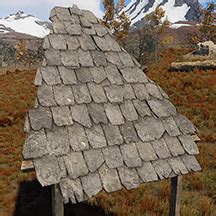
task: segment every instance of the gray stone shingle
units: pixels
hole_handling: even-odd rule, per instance
[[[91,51],[91,55],[93,59],[94,63],[97,67],[100,66],[106,66],[107,64],[106,58],[103,52],[102,52],[98,50],[93,50],[95,51]]]
[[[121,50],[121,48],[114,38],[109,34],[106,34],[105,37],[105,43],[108,45],[110,50],[112,51],[116,52],[120,52]],[[109,51],[109,50],[105,50],[105,51]]]
[[[58,68],[59,72],[62,80],[65,85],[77,84],[77,79],[75,73],[73,69],[67,68],[63,66],[59,67]]]
[[[98,23],[98,21],[95,15],[89,10],[82,10],[83,14],[85,20],[87,20],[91,23],[96,24]]]
[[[55,34],[67,34],[67,30],[66,32],[65,27],[63,23],[59,21],[56,21],[52,23],[52,29]]]
[[[102,37],[108,33],[107,28],[106,27],[99,24],[95,24],[94,27],[98,36],[101,37]]]
[[[53,119],[56,125],[59,126],[71,125],[73,124],[73,120],[72,119],[70,110],[68,106],[60,106],[62,107],[57,106],[55,107],[51,107],[52,115],[53,115]]]
[[[34,85],[37,86],[41,86],[43,81],[41,71],[39,68],[36,73],[35,80],[34,81]]]
[[[166,161],[168,160],[162,159],[161,160],[157,160],[152,162],[152,164],[156,172],[160,179],[168,178],[172,172],[172,170],[168,162]]]
[[[48,153],[47,147],[48,143],[45,133],[44,129],[43,129],[39,131],[31,131],[31,133],[27,134],[25,142],[23,149],[23,155],[25,159],[39,158],[43,156]]]
[[[141,117],[150,116],[151,116],[151,112],[146,102],[144,101],[137,100],[133,100],[133,103],[136,110]]]
[[[122,86],[115,85],[112,85],[104,87],[104,89],[106,93],[107,97],[111,103],[121,103],[123,102],[123,98],[124,94]]]
[[[87,107],[85,104],[80,104],[82,105],[74,105],[69,108],[71,108],[71,112],[73,120],[79,123],[85,127],[91,128],[90,127],[92,126],[91,119],[90,119]]]
[[[41,67],[40,71],[44,81],[45,81],[47,85],[52,85],[61,84],[61,81],[59,72],[56,67]]]
[[[80,24],[74,24],[74,23],[72,20],[71,22],[67,22],[64,26],[67,33],[72,36],[78,36],[82,34],[82,29]]]
[[[188,173],[188,171],[186,167],[180,157],[172,157],[174,158],[169,158],[168,161],[169,164],[176,175],[180,175],[183,174],[183,175]]]
[[[62,64],[66,67],[77,68],[79,68],[79,56],[77,52],[78,51],[70,51],[72,50],[69,51],[61,52],[61,60]]]
[[[121,61],[125,67],[134,67],[134,63],[129,53],[125,52],[120,52],[119,55]]]
[[[70,20],[71,18],[71,16],[68,8],[58,7],[54,7],[56,8],[53,8],[51,12],[50,17],[57,16],[59,20],[64,21]]]
[[[171,137],[167,134],[165,133],[163,137],[172,155],[175,156],[183,155],[185,152],[182,146],[177,137]]]
[[[164,106],[166,111],[168,114],[168,115],[172,116],[176,116],[177,115],[177,111],[174,105],[173,104],[173,103],[166,99],[164,99],[162,103],[163,103],[163,107]]]
[[[75,179],[81,176],[83,176],[87,175],[89,171],[88,170],[86,163],[83,156],[82,152],[71,152],[62,158],[64,158],[65,165],[68,173],[71,179]]]
[[[50,47],[50,45],[49,36],[45,36],[43,41],[42,48],[45,49],[49,49]]]
[[[74,180],[67,177],[68,178],[63,178],[60,183],[60,186],[64,201],[67,203],[70,201],[68,199],[69,197],[72,203],[76,203],[76,199],[79,203],[80,202],[84,200],[84,194],[83,189],[81,184],[80,179],[76,179]]]
[[[119,72],[117,67],[114,65],[110,64],[106,67],[105,68],[105,72],[106,70],[107,77],[112,84],[116,84],[120,85],[123,84],[122,76],[121,76],[120,72]]]
[[[118,174],[116,169],[110,169],[105,165],[107,164],[103,164],[99,169],[98,171],[102,182],[103,188],[109,193],[120,190],[122,187],[121,183],[119,179]]]
[[[89,145],[87,136],[83,127],[83,126],[77,123],[74,124],[74,125],[67,127],[68,132],[69,140],[70,145],[73,151],[80,151],[87,150],[89,149]]]
[[[58,50],[52,49],[47,50],[45,52],[45,56],[46,62],[48,66],[55,66],[62,65],[62,63],[60,57],[60,51]]]
[[[51,129],[53,130],[46,130],[47,136],[48,144],[47,148],[50,155],[54,155],[58,156],[65,155],[68,153],[69,153],[70,147],[68,138],[68,134],[66,128],[64,127],[56,127],[56,126]]]
[[[154,136],[156,139],[160,139],[163,135],[165,133],[165,129],[162,123],[161,119],[152,118],[150,122],[150,127],[152,128]],[[150,118],[149,119],[150,121]]]
[[[161,100],[155,99],[151,98],[153,99],[147,100],[147,102],[152,111],[156,116],[160,118],[163,117],[168,117],[170,116]]]
[[[101,166],[104,161],[104,159],[101,149],[91,149],[87,151],[82,152],[84,153],[85,160],[90,171],[90,172],[94,172]]]
[[[144,84],[140,83],[136,83],[138,84],[133,84],[133,88],[136,96],[138,98],[136,99],[142,100],[146,100],[150,99],[150,96]]]
[[[117,52],[105,52],[105,54],[107,61],[117,66],[122,66],[122,63],[119,56]]]
[[[111,51],[111,49],[108,43],[106,43],[106,39],[104,37],[94,36],[93,37],[93,38],[96,44],[99,49],[100,50],[104,52],[105,51]]]
[[[107,124],[108,122],[105,111],[104,106],[101,104],[92,103],[88,104],[88,110],[91,117],[95,124],[102,123],[103,123]]]
[[[39,103],[43,106],[55,106],[56,104],[54,97],[52,86],[42,85],[43,86],[39,86],[37,93],[37,97],[39,101]]]
[[[134,107],[133,103],[129,100],[125,101],[124,102],[124,103],[120,105],[121,110],[123,114],[123,115],[127,121],[133,121],[138,120],[138,115]]]
[[[129,83],[147,83],[148,81],[146,76],[142,70],[136,67],[128,67],[120,69],[121,73],[125,80]]]
[[[50,109],[47,107],[40,107],[42,106],[38,107],[40,108],[34,109],[29,110],[29,118],[30,124],[33,130],[37,131],[43,128],[51,129],[52,127],[52,115]]]
[[[83,34],[82,35],[78,37],[78,39],[80,43],[82,49],[86,51],[89,50],[95,50],[96,48],[96,46],[91,36]]]
[[[129,144],[121,145],[120,148],[122,155],[124,161],[128,168],[129,167],[140,167],[142,165],[142,161],[141,160],[135,144],[136,143],[133,143]]]
[[[107,165],[110,169],[119,167],[123,166],[123,160],[120,150],[118,146],[113,146],[111,147],[107,147],[102,149],[102,151],[104,155],[105,161]]]
[[[89,68],[79,68],[81,69],[77,69],[76,72],[77,77],[80,82],[85,83],[93,81],[93,78]]]
[[[42,186],[48,186],[59,183],[61,178],[65,175],[64,174],[61,170],[58,163],[57,158],[53,155],[45,155],[44,157],[35,159],[33,161],[37,177],[38,180]]]
[[[97,85],[98,84],[105,80],[107,77],[106,73],[103,67],[102,66],[100,67],[91,67],[90,70],[91,73],[94,81]]]
[[[156,154],[157,154],[160,159],[165,159],[171,157],[171,155],[167,146],[166,143],[162,137],[160,140],[157,140],[151,141],[152,147],[153,147]]]
[[[179,114],[175,117],[174,118],[174,119],[177,125],[182,132],[182,133],[187,134],[194,134],[197,130],[195,126],[194,126],[192,122],[191,122],[184,116],[180,114]]]
[[[183,155],[182,154],[181,158],[183,161],[185,165],[189,171],[195,171],[193,172],[200,171],[201,171],[201,168],[197,160],[194,155],[190,155],[187,154]]]
[[[78,104],[89,103],[92,101],[90,94],[90,93],[86,84],[76,84],[78,85],[73,85],[72,87],[74,95],[75,100]]]
[[[55,99],[57,104],[60,106],[62,106],[73,105],[74,103],[74,98],[71,87],[70,86],[60,85],[56,85],[58,86],[53,86],[54,96]]]
[[[180,132],[173,118],[171,117],[167,118],[162,119],[162,121],[166,131],[167,131],[170,136],[175,137],[181,134],[180,133]]]
[[[94,125],[90,128],[85,130],[88,138],[88,140],[92,148],[101,148],[106,146],[107,144],[103,130],[101,126],[101,125],[97,124],[99,125]]]
[[[123,138],[124,136],[124,141],[127,143],[136,142],[138,141],[138,137],[133,125],[131,122],[125,122],[125,124],[121,125],[120,124],[120,128]]]
[[[146,118],[144,118],[135,123],[134,124],[135,127],[138,134],[138,135],[143,142],[153,141],[155,138],[154,139],[154,134],[151,127],[150,128],[150,123],[153,118],[149,117],[149,118],[144,117]]]
[[[97,103],[103,103],[107,102],[107,98],[103,89],[102,86],[94,83],[88,83],[88,86],[89,90],[94,102]]]
[[[147,83],[146,86],[146,88],[149,94],[154,97],[158,99],[162,100],[163,98],[156,84],[152,83]]]
[[[142,160],[146,162],[151,161],[159,159],[158,158],[153,147],[152,146],[150,142],[139,142],[135,144],[137,145],[136,146],[138,150],[140,156]]]
[[[169,97],[163,89],[158,85],[157,86],[161,94],[164,98],[169,99]]]
[[[115,145],[119,145],[123,143],[123,141],[124,141],[120,131],[119,127],[111,124],[107,124],[107,125],[104,124],[103,126],[102,124],[104,132],[109,145],[111,146]]]
[[[130,84],[125,84],[124,83],[123,88],[124,99],[135,99],[135,95],[132,87]]]
[[[78,16],[82,16],[83,14],[82,10],[81,10],[75,5],[73,5],[73,6],[69,8],[71,14],[78,15]]]
[[[124,119],[122,114],[118,105],[115,105],[108,103],[104,105],[105,107],[105,111],[108,118],[111,123],[111,124],[115,125],[119,125],[124,124]]]
[[[29,121],[29,117],[27,113],[26,116],[23,130],[25,133],[29,133],[31,129],[30,122]]]
[[[157,181],[158,179],[158,178],[153,166],[152,166],[151,162],[143,162],[142,166],[141,167],[137,167],[137,171],[141,179],[145,182]]]
[[[83,33],[87,35],[96,35],[96,33],[95,29],[93,25],[89,26],[91,27],[86,27],[82,28]]]
[[[73,51],[77,50],[80,46],[80,44],[77,38],[76,37],[72,37],[68,35],[66,35],[65,37],[64,35],[66,43],[68,50],[73,50]]]
[[[89,51],[84,51],[81,49],[78,50],[79,57],[79,61],[81,66],[84,67],[92,67],[94,66],[93,61],[93,60]]]
[[[183,147],[187,153],[191,155],[198,154],[199,154],[199,150],[197,145],[194,141],[192,137],[188,135],[182,135],[177,138],[180,140],[180,141]]]
[[[51,34],[53,35],[49,35],[49,40],[52,47],[53,48],[57,50],[65,50],[67,48],[66,43],[66,41],[64,35],[63,35]]]
[[[97,172],[93,172],[95,173],[89,173],[88,175],[81,177],[81,181],[83,186],[83,188],[85,192],[89,198],[96,195],[97,194],[102,190],[102,184],[99,176]]]
[[[128,190],[137,188],[139,186],[140,182],[140,181],[139,177],[135,168],[128,168],[124,166],[119,168],[118,167],[118,171],[120,178],[120,179],[122,183]]]

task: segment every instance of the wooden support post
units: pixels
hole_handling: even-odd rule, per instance
[[[182,176],[177,176],[172,178],[171,179],[171,186],[170,203],[170,207],[169,216],[180,216],[180,208],[181,198],[182,182]]]
[[[53,185],[52,188],[52,216],[64,216],[64,205],[62,195],[60,191],[59,185]]]

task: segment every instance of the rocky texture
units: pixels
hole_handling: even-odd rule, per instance
[[[73,7],[71,8],[54,8],[51,13],[51,20],[53,20],[53,30],[49,36],[52,47],[46,46],[46,52],[44,64],[38,71],[35,82],[38,86],[37,97],[37,106],[28,112],[25,125],[26,137],[23,153],[25,159],[33,159],[38,180],[44,186],[55,184],[60,184],[61,191],[65,202],[70,201],[74,203],[83,201],[94,196],[103,189],[108,192],[119,190],[123,187],[130,189],[137,188],[142,183],[170,177],[174,175],[180,175],[192,171],[199,171],[200,167],[194,156],[199,153],[196,144],[189,136],[196,133],[196,129],[191,122],[177,112],[175,108],[161,88],[149,79],[129,54],[121,49],[104,26],[100,25],[98,20],[91,12]],[[74,47],[71,42],[75,41]]]

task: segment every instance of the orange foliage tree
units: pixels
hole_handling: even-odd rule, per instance
[[[103,24],[109,28],[110,28],[112,32],[116,39],[120,41],[128,35],[128,32],[130,27],[130,23],[131,23],[129,19],[126,15],[124,11],[124,8],[125,4],[124,0],[120,0],[115,4],[114,0],[103,0],[103,4],[105,11],[105,13],[103,19]]]

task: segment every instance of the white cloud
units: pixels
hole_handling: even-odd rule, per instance
[[[1,0],[0,4],[0,8],[7,8],[14,7],[12,8],[19,7],[21,11],[22,9],[22,7],[31,7],[32,9],[40,7],[42,11],[45,7],[50,9],[50,10],[55,6],[63,6],[68,7],[66,6],[71,6],[74,4],[75,4],[82,9],[87,9],[92,11],[96,16],[100,17],[102,16],[102,12],[100,9],[100,0],[9,0],[3,1]]]

